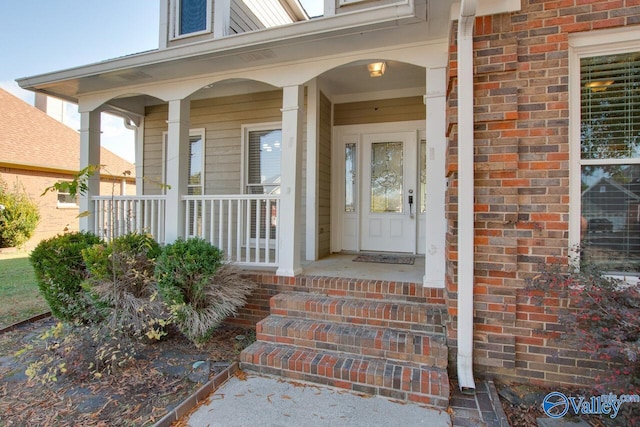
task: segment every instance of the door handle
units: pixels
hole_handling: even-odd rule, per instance
[[[413,194],[413,190],[409,190],[408,201],[409,205],[409,209],[410,217],[413,218],[413,204],[414,198],[412,192]]]

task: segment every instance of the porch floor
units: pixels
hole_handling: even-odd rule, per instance
[[[415,261],[414,265],[359,262],[352,261],[359,254],[353,253],[341,253],[334,254],[317,261],[302,261],[303,275],[310,276],[324,276],[344,278],[350,278],[417,283],[423,283],[423,277],[425,273],[425,256],[415,255]]]

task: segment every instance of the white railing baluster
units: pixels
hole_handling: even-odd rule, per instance
[[[256,236],[254,241],[255,245],[254,247],[255,251],[255,262],[258,263],[260,259],[260,251],[261,229],[261,201],[259,198],[256,202],[256,215],[255,219],[256,227]]]
[[[277,266],[279,262],[279,231],[280,225],[279,221],[280,205],[280,199],[278,198],[279,199],[275,199],[276,207],[276,221],[275,228],[276,226],[275,241],[275,257],[274,262]]]
[[[218,203],[218,239],[217,246],[220,247],[222,246],[223,232],[223,206],[224,200],[219,198]]]
[[[131,232],[150,233],[159,243],[164,243],[164,196],[97,196],[92,198],[96,218],[95,233],[107,241]]]
[[[157,205],[155,201],[151,200],[153,201],[150,201],[151,206],[150,215],[150,222],[149,220],[150,228],[150,232],[152,233],[156,230],[160,228],[160,223],[156,215],[158,205]]]
[[[256,266],[277,266],[279,255],[278,240],[280,199],[279,195],[235,195],[183,196],[183,207],[186,215],[185,236],[196,236],[206,239],[224,251],[226,256],[241,265]],[[161,244],[165,244],[165,196],[98,196],[92,198],[95,215],[95,233],[108,241],[132,231],[149,233]],[[272,236],[273,223],[275,227],[275,235]]]
[[[210,212],[210,227],[209,225],[210,235],[209,241],[212,245],[214,241],[214,233],[215,229],[214,224],[215,212],[214,214],[215,209],[214,200],[209,200]]]
[[[229,200],[228,203],[227,226],[227,245],[224,251],[228,256],[232,256],[232,232],[233,210],[233,205],[232,200]]]
[[[245,238],[245,262],[248,263],[250,262],[250,243],[251,233],[250,235],[251,229],[251,210],[252,200],[246,200],[246,217],[245,221],[246,225]]]
[[[242,217],[243,207],[242,200],[237,200],[236,224],[236,262],[239,262],[241,259],[241,244],[242,222]]]
[[[269,264],[270,260],[270,251],[271,229],[271,199],[267,199],[266,201],[265,230],[266,228],[265,237],[265,263]]]
[[[139,200],[137,200],[136,207],[136,230],[139,234],[143,234],[142,227],[142,220],[143,202]]]

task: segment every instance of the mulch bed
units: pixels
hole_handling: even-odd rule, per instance
[[[42,426],[141,426],[155,423],[212,377],[238,358],[242,348],[250,343],[253,331],[225,325],[219,328],[209,342],[201,348],[197,348],[177,332],[172,332],[162,341],[139,346],[134,361],[110,375],[106,374],[99,378],[89,373],[71,369],[53,381],[42,383],[28,378],[24,371],[45,349],[46,341],[39,338],[44,332],[56,324],[54,319],[44,319],[23,326],[0,335],[0,425],[9,426],[35,425]]]

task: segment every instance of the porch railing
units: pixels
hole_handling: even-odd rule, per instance
[[[186,196],[182,198],[185,209],[185,237],[199,237],[206,240],[223,250],[227,258],[238,264],[261,266],[277,266],[279,258],[278,240],[279,236],[279,225],[278,216],[280,201],[279,195],[214,195],[210,196]]]
[[[165,241],[164,235],[165,231],[165,196],[97,196],[92,198],[95,214],[95,233],[106,240],[110,240],[128,233],[134,232],[151,234],[162,245]]]
[[[279,256],[279,221],[280,195],[235,195],[183,196],[182,201],[185,212],[184,237],[199,237],[222,249],[228,259],[238,264],[257,266],[278,266]],[[131,232],[149,233],[161,244],[165,243],[165,221],[169,220],[165,214],[166,201],[164,196],[95,196],[92,200],[95,211],[95,233],[107,241]]]

